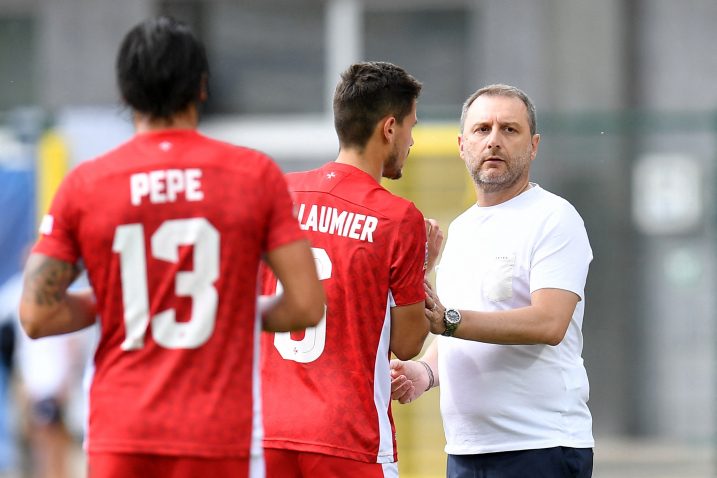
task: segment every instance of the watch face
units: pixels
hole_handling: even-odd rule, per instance
[[[452,336],[454,332],[460,323],[461,319],[460,312],[454,309],[447,309],[444,314],[444,320],[445,330],[442,335],[447,336]]]
[[[452,324],[457,324],[460,320],[460,313],[456,310],[452,309],[448,309],[445,314],[445,317],[446,321]]]

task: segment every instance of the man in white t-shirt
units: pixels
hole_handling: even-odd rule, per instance
[[[529,181],[530,166],[537,153],[540,137],[536,132],[535,109],[530,99],[519,89],[505,85],[490,85],[475,92],[464,104],[461,119],[460,154],[472,176],[478,202],[453,221],[449,228],[446,245],[437,272],[437,295],[427,283],[426,313],[433,333],[443,335],[434,340],[420,361],[392,361],[392,396],[403,404],[413,400],[432,387],[440,385],[441,412],[446,436],[448,458],[447,475],[451,478],[479,476],[489,478],[584,478],[592,476],[593,447],[592,420],[587,404],[589,385],[581,354],[584,288],[592,253],[582,218],[569,202]]]

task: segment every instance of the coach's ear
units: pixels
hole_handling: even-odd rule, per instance
[[[465,149],[465,138],[463,134],[459,134],[457,138],[457,140],[459,148],[459,156],[466,166],[469,167],[469,172],[470,170],[469,164],[470,160],[469,158],[467,161],[465,154],[464,147]]]
[[[532,136],[531,141],[531,150],[530,157],[531,161],[534,160],[537,154],[540,141],[541,137],[540,134],[537,134],[537,133]]]

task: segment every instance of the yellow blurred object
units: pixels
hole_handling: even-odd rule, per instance
[[[457,124],[433,124],[416,126],[413,131],[414,144],[404,167],[402,180],[397,181],[383,180],[382,185],[394,193],[413,201],[426,217],[437,219],[446,236],[449,222],[476,201],[471,179],[459,154],[458,138],[459,129]],[[394,401],[392,405],[396,428],[400,476],[404,478],[437,478],[445,476],[446,468],[445,440],[440,414],[438,389],[433,389],[411,404],[402,405]],[[424,350],[433,338],[431,337],[424,346]],[[434,272],[430,278],[434,281]]]
[[[393,401],[392,405],[396,428],[398,456],[399,475],[403,478],[440,478],[445,476],[446,468],[445,440],[439,408],[439,389],[433,389],[422,396],[417,400],[409,404],[401,405],[398,401]]]
[[[414,144],[411,149],[411,154],[417,156],[457,156],[458,152],[458,138],[459,132],[458,125],[448,124],[417,125],[413,131]]]
[[[49,208],[52,199],[58,187],[68,170],[69,166],[69,149],[67,144],[60,134],[53,130],[49,130],[44,133],[39,142],[38,149],[37,186],[37,202],[38,222]]]
[[[460,213],[475,202],[475,194],[470,177],[467,173],[465,166],[459,155],[458,138],[459,131],[458,125],[438,123],[416,126],[413,131],[414,144],[404,166],[402,180],[396,181],[383,179],[382,185],[395,194],[413,201],[425,216],[437,219],[446,233],[448,223]]]

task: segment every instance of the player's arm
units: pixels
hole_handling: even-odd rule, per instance
[[[425,318],[424,313],[425,301],[416,303],[411,305],[391,307],[391,333],[390,346],[391,350],[396,357],[402,360],[408,360],[414,357],[420,353],[429,330],[429,323]]]
[[[280,332],[304,329],[308,327],[316,326],[323,316],[325,304],[325,297],[323,287],[319,281],[314,260],[307,240],[303,239],[277,247],[266,254],[265,260],[283,286],[283,293],[266,300],[261,309],[262,313],[264,330],[274,332]]]
[[[35,253],[29,256],[24,269],[24,280],[19,312],[21,324],[27,335],[32,339],[53,335],[57,335],[77,331],[94,324],[96,317],[96,302],[91,290],[76,292],[68,292],[67,289],[77,276],[79,271],[74,264],[52,258],[42,254]]]
[[[479,311],[461,310],[461,323],[452,335],[458,338],[496,344],[536,344],[557,345],[563,340],[580,297],[573,292],[561,289],[546,288],[537,290],[531,294],[531,305],[510,310],[483,312]],[[430,320],[432,333],[440,334],[446,329],[443,320],[445,308],[431,288],[427,288],[427,298],[426,317]]]
[[[391,350],[396,357],[403,360],[408,360],[420,353],[428,333],[430,324],[425,319],[424,311],[425,301],[421,301],[413,304],[391,307],[391,337],[390,344]],[[443,234],[436,220],[430,219],[422,219],[425,230],[425,243],[422,237],[415,242],[405,241],[406,248],[400,254],[403,258],[411,257],[415,259],[423,259],[423,273],[428,274],[432,270],[440,252],[443,240]],[[417,218],[422,218],[418,210],[414,210],[405,218],[407,227],[414,227]],[[404,262],[409,267],[415,267],[420,265],[409,260]],[[416,238],[421,237],[417,233]],[[426,257],[421,257],[422,253]]]

